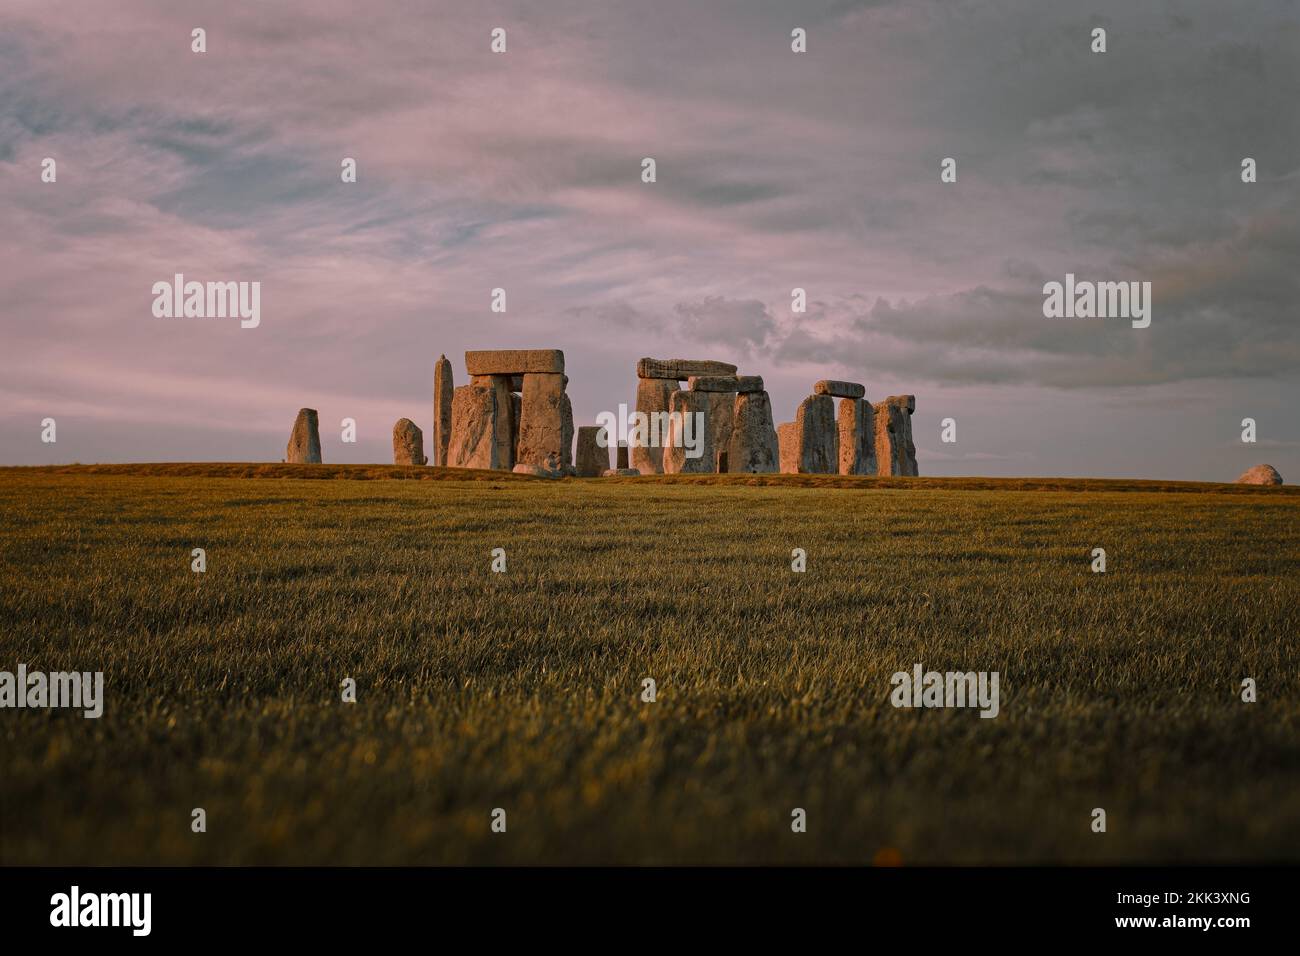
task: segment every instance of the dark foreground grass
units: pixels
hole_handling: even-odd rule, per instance
[[[58,711],[0,711],[0,863],[574,863],[872,862],[883,849],[909,863],[1263,861],[1300,859],[1300,498],[1290,493],[1105,491],[983,490],[847,482],[849,487],[640,482],[269,480],[18,468],[0,472],[0,670],[104,670],[108,703],[100,721]],[[1001,715],[893,709],[888,700],[890,675],[920,662],[928,669],[1000,671]],[[1108,574],[1089,573],[1091,548],[1107,549]],[[1241,703],[1240,681],[1257,679],[1259,703]],[[508,573],[489,573],[494,547],[507,549]],[[339,701],[344,677],[357,679],[359,703]],[[191,548],[207,549],[207,573],[190,572]],[[208,833],[190,832],[193,807],[207,809]],[[807,809],[808,833],[790,832],[793,807]],[[1090,832],[1092,808],[1106,808],[1108,833]],[[644,677],[658,681],[658,702],[639,701]],[[807,549],[808,572],[790,572],[794,547]],[[507,810],[508,832],[490,832],[490,812]]]

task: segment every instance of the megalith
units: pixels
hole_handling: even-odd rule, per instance
[[[448,465],[447,457],[452,425],[453,376],[451,363],[445,355],[440,355],[435,365],[433,404],[433,450],[434,465]]]
[[[286,450],[285,463],[318,463],[322,462],[317,409],[301,408],[297,415]]]
[[[667,434],[667,427],[670,398],[679,386],[675,378],[638,378],[636,411],[646,416],[647,433],[645,442],[633,442],[631,450],[631,465],[643,474],[663,473],[663,444]],[[652,440],[657,435],[658,441]]]
[[[610,458],[607,438],[602,433],[606,430],[601,426],[579,426],[577,432],[576,469],[579,477],[599,477],[610,468]]]
[[[814,394],[805,399],[799,408],[796,418],[797,473],[822,474],[834,474],[838,468],[838,434],[835,419],[834,400],[828,395],[818,395]]]
[[[873,406],[862,397],[844,397],[839,403],[838,431],[839,473],[846,475],[873,475],[877,474],[876,451],[876,437]]]
[[[895,476],[917,476],[919,472],[915,456],[915,447],[912,441],[910,420],[915,408],[915,397],[911,395],[890,397],[874,405],[877,474]]]
[[[505,467],[496,438],[496,428],[498,416],[496,388],[466,384],[453,390],[452,422],[448,453],[448,465],[454,467],[489,469]]]
[[[402,418],[395,423],[393,431],[393,452],[395,465],[423,465],[427,463],[423,450],[423,438],[421,429],[407,418]]]
[[[784,474],[793,474],[798,473],[798,430],[795,422],[789,422],[777,425],[777,434],[779,454],[780,472]]]
[[[667,474],[681,473],[688,474],[713,473],[716,467],[715,451],[712,444],[712,432],[709,426],[707,393],[677,390],[672,393],[669,405],[669,429],[663,452],[663,472]]]
[[[563,418],[564,374],[560,373],[524,373],[518,448],[518,462],[545,467],[549,455],[554,454],[557,461],[563,463],[564,425]]]
[[[1279,472],[1271,464],[1260,464],[1252,467],[1236,479],[1234,483],[1254,485],[1276,486],[1283,484],[1283,479]]]
[[[761,389],[756,391],[741,391],[735,397],[732,427],[727,459],[729,473],[773,473],[779,470],[780,460],[777,434],[774,427],[770,399],[767,392]]]

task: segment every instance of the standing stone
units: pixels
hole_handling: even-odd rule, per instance
[[[626,443],[620,442],[617,447],[616,464],[617,470],[621,471],[625,471],[629,470],[629,450]]]
[[[511,421],[511,462],[518,462],[519,432],[522,407],[521,395],[512,393],[510,397]]]
[[[497,390],[489,387],[466,385],[454,389],[452,423],[448,454],[448,465],[454,467],[490,469],[503,467],[496,439],[497,407]]]
[[[298,412],[286,450],[285,463],[322,463],[318,423],[318,414],[316,409],[303,408]]]
[[[732,473],[773,473],[777,471],[780,463],[777,433],[774,427],[769,394],[761,390],[756,392],[741,392],[735,398],[732,429],[728,450],[728,471]]]
[[[877,471],[875,444],[876,440],[873,405],[861,398],[842,398],[839,404],[838,433],[839,463],[839,473],[846,475],[875,475]]]
[[[452,421],[453,379],[451,362],[441,354],[435,366],[433,405],[433,446],[434,464],[444,466],[448,464],[448,449],[450,438]]]
[[[648,424],[660,415],[659,440],[657,444],[649,443],[649,436],[655,433],[649,430],[646,444],[633,444],[631,451],[631,464],[642,474],[654,474],[663,473],[663,445],[667,432],[667,415],[672,394],[677,390],[678,383],[676,379],[641,377],[638,381],[636,411],[646,415]]]
[[[571,469],[573,465],[574,426],[572,404],[566,391],[561,397],[561,415],[562,433],[561,464],[563,468]]]
[[[1270,464],[1261,464],[1252,467],[1236,479],[1234,483],[1257,485],[1275,486],[1283,484],[1283,479],[1279,472]]]
[[[781,423],[777,428],[780,465],[780,472],[784,474],[793,474],[798,473],[799,446],[798,441],[798,428],[796,422]]]
[[[508,375],[473,375],[470,380],[470,385],[476,387],[491,388],[495,394],[496,417],[493,436],[497,446],[495,453],[499,468],[508,469],[514,465],[516,438],[518,427],[514,420],[512,394],[510,390],[512,386],[512,377]]]
[[[709,442],[716,458],[712,466],[708,470],[712,472],[720,472],[724,466],[721,460],[729,448],[733,427],[734,408],[737,392],[699,392],[707,409],[707,420],[710,434]]]
[[[912,441],[910,419],[915,407],[915,396],[906,395],[890,397],[875,405],[875,440],[878,475],[917,476],[919,472],[915,457],[915,447]]]
[[[669,402],[670,418],[669,431],[663,453],[663,470],[665,474],[684,473],[689,474],[712,473],[716,466],[715,452],[712,444],[708,418],[707,393],[677,390],[673,392]],[[698,457],[688,457],[687,434],[698,451]]]
[[[582,426],[577,429],[576,469],[579,477],[599,477],[611,466],[607,440],[602,434],[605,429],[601,426]],[[602,445],[602,440],[607,443]]]
[[[828,395],[811,395],[800,405],[795,422],[798,451],[797,469],[799,473],[814,474],[834,474],[838,468],[838,434],[835,419],[834,400]]]
[[[393,449],[395,465],[423,465],[427,463],[423,450],[423,438],[421,429],[410,420],[406,418],[401,418],[395,423],[393,431]]]
[[[562,373],[528,373],[524,375],[518,454],[518,462],[545,467],[548,455],[554,454],[557,462],[561,462],[564,437],[563,410],[564,386]]]
[[[875,406],[877,419],[876,424],[876,440],[877,470],[880,475],[913,476],[919,475],[911,429],[911,417],[915,409],[915,395],[900,395],[890,397]],[[881,406],[889,408],[883,428],[880,420]],[[882,449],[887,449],[890,457],[882,459]]]

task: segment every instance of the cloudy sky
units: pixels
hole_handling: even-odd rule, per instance
[[[433,361],[446,352],[463,384],[466,348],[562,347],[579,425],[635,397],[635,362],[640,356],[724,359],[766,379],[780,423],[821,377],[863,381],[872,400],[906,392],[918,396],[914,427],[922,474],[1087,475],[1229,480],[1261,460],[1300,480],[1300,7],[1282,0],[1086,4],[749,0],[195,3],[4,0],[0,23],[0,463],[280,459],[298,407],[319,408],[326,461],[391,461],[391,424],[406,415],[428,430]],[[1154,300],[1150,329],[1119,319],[1044,319],[1042,285],[1070,271],[1082,279],[1151,281]],[[190,279],[262,282],[262,323],[154,318],[152,284],[180,272]],[[337,422],[357,418],[359,444],[340,444]],[[41,418],[58,420],[57,444],[40,443]],[[1242,418],[1258,421],[1258,444],[1240,443]],[[507,289],[508,312],[489,311],[491,288]],[[357,159],[358,183],[340,182],[342,158]],[[957,419],[957,444],[939,442],[944,417]],[[1092,28],[1106,28],[1108,52],[1090,53]],[[1242,157],[1258,161],[1258,182],[1241,183]],[[791,288],[807,289],[808,312],[791,312]],[[957,183],[940,182],[942,158],[957,159]],[[207,30],[207,53],[190,52],[192,28]],[[656,158],[658,182],[641,183],[641,160]],[[490,32],[506,29],[508,53],[490,52]],[[807,53],[790,52],[793,28],[807,29]],[[41,183],[43,158],[57,160],[57,183]]]

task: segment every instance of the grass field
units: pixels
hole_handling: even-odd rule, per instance
[[[1300,490],[1171,483],[977,479],[565,480],[445,473],[384,468],[321,468],[334,480],[301,480],[303,465],[0,469],[0,670],[104,670],[107,704],[99,721],[66,711],[0,710],[0,862],[7,864],[293,863],[820,863],[1225,862],[1300,860]],[[900,710],[889,705],[890,675],[920,662],[926,669],[999,671],[1002,713],[987,721],[972,710]],[[1090,572],[1092,548],[1106,548],[1108,573]],[[1258,703],[1240,701],[1242,678],[1258,681]],[[490,573],[492,548],[506,549],[507,573]],[[343,678],[356,678],[358,703],[340,702]],[[207,810],[207,833],[190,832],[193,807]],[[807,810],[807,833],[790,832],[793,807]],[[1107,810],[1107,833],[1090,832],[1093,807]],[[807,550],[807,573],[791,572],[791,549]],[[490,812],[507,810],[508,832],[491,833]],[[206,549],[207,573],[189,570],[194,547]],[[657,681],[657,702],[639,700],[644,677]]]

